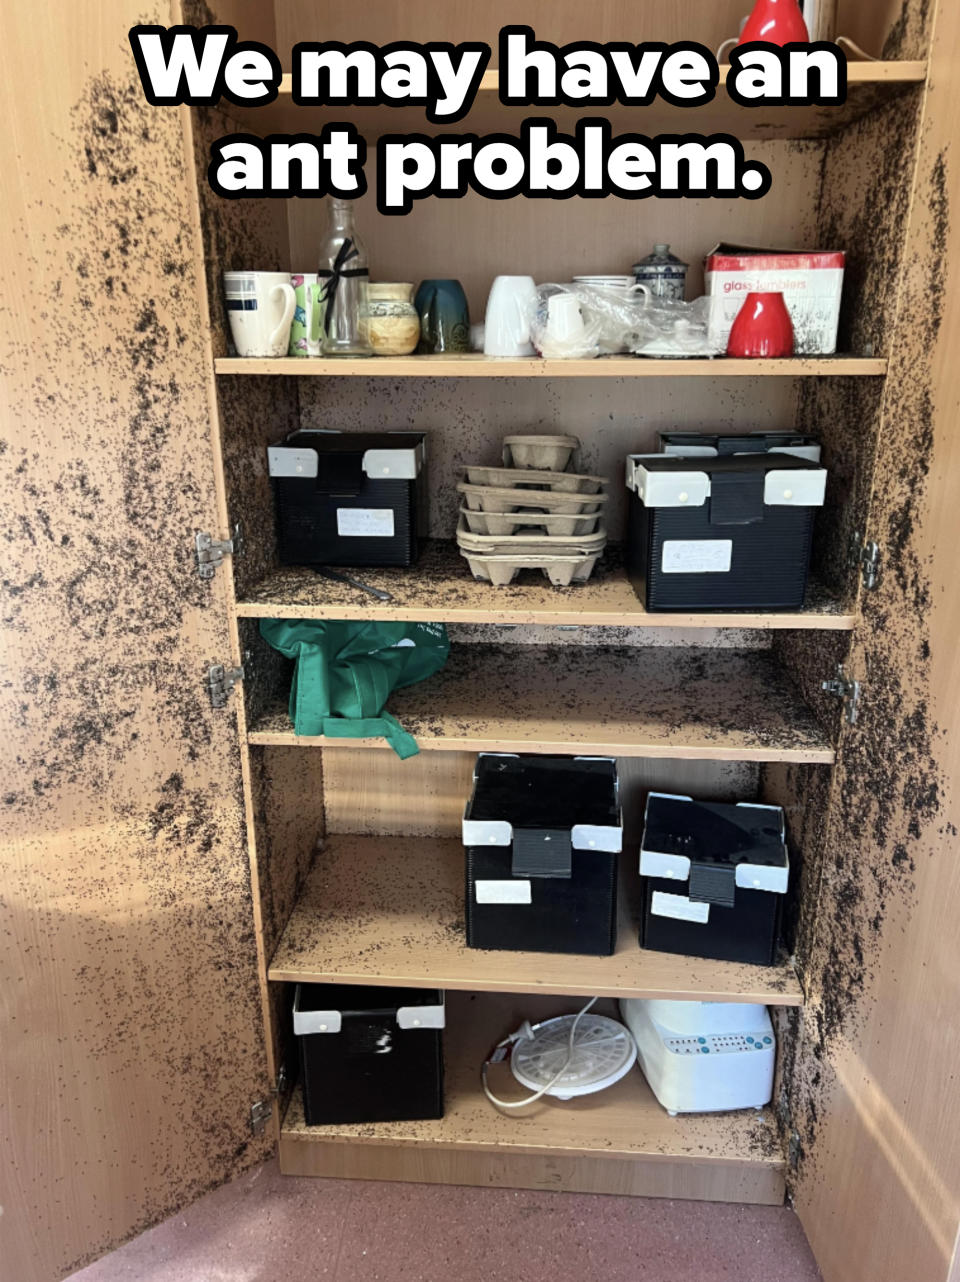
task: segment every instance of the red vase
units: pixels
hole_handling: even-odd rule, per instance
[[[750,292],[732,326],[727,347],[727,356],[747,358],[774,358],[792,356],[794,349],[794,329],[782,292]]]
[[[756,40],[780,46],[795,42],[809,43],[809,34],[797,0],[758,0],[739,37],[739,45]]]

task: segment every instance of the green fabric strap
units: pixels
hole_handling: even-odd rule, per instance
[[[418,753],[419,749],[415,739],[400,724],[392,714],[385,712],[379,717],[354,719],[328,717],[323,719],[322,734],[332,738],[369,738],[384,737],[401,759],[406,759]]]

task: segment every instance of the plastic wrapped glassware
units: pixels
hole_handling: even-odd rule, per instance
[[[610,289],[577,283],[563,284],[550,283],[539,286],[530,337],[543,357],[558,359],[588,358],[604,354],[626,353],[661,358],[723,355],[722,348],[709,342],[707,322],[709,299],[702,297],[690,302],[653,297],[638,288],[634,290]],[[575,317],[573,303],[556,301],[564,295],[574,299],[579,318]]]

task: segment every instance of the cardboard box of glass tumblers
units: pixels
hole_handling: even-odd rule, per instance
[[[725,350],[733,322],[750,292],[782,292],[793,323],[796,355],[828,355],[836,352],[845,259],[844,251],[782,251],[750,248],[721,244],[708,254],[705,263],[705,291],[710,300],[708,316],[709,341],[721,351]]]

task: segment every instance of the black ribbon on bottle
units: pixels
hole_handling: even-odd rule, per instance
[[[325,289],[323,300],[326,304],[323,323],[324,333],[328,334],[331,316],[340,280],[346,277],[360,277],[369,275],[368,268],[347,268],[345,264],[359,255],[352,238],[346,238],[340,248],[332,269],[318,269],[318,277],[325,278]]]

